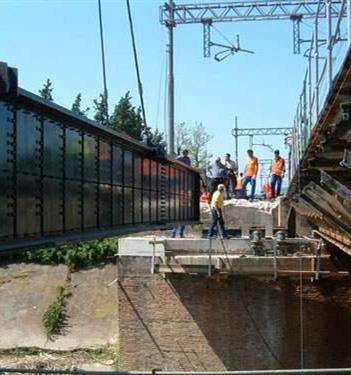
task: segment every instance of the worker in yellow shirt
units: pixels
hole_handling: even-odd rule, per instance
[[[285,170],[285,161],[280,155],[280,154],[279,150],[275,150],[274,153],[274,159],[272,160],[271,169],[270,167],[271,175],[271,197],[274,198],[279,196],[281,191],[282,179],[284,178]]]
[[[211,203],[211,223],[209,233],[209,237],[212,237],[214,235],[214,231],[217,226],[217,223],[219,223],[223,238],[227,238],[227,236],[224,224],[223,213],[224,200],[225,196],[224,194],[225,190],[225,185],[220,183],[217,187],[217,189],[212,196]]]
[[[258,160],[256,156],[254,156],[253,152],[250,148],[247,152],[247,156],[244,174],[245,175],[243,183],[243,191],[246,195],[246,189],[249,182],[251,185],[251,192],[249,196],[250,200],[251,201],[252,201],[255,195],[256,183],[256,179],[258,171]]]

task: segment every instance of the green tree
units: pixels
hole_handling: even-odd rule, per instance
[[[106,103],[105,96],[102,92],[99,96],[99,98],[94,100],[93,102],[94,112],[94,120],[99,124],[105,126],[109,125],[110,123],[106,106]]]
[[[87,118],[90,108],[88,107],[84,110],[81,109],[82,101],[82,94],[80,93],[78,93],[71,107],[71,111]]]
[[[200,168],[205,168],[209,161],[212,156],[207,150],[207,146],[209,142],[213,137],[207,133],[205,128],[202,122],[196,122],[194,126],[191,128],[190,137],[189,143],[187,147],[191,156],[192,162],[192,166]]]
[[[150,145],[154,147],[157,147],[160,151],[165,152],[166,150],[166,142],[164,137],[164,133],[158,131],[158,129],[157,128],[154,132],[150,131],[150,135],[149,144]]]
[[[144,125],[141,114],[141,109],[134,106],[131,101],[132,98],[129,91],[123,96],[122,96],[116,105],[110,119],[109,125],[114,129],[119,132],[123,132],[127,134],[133,138],[140,141],[143,137],[143,133],[148,131]]]
[[[177,155],[181,155],[181,152],[189,147],[191,133],[190,129],[186,126],[185,122],[183,122],[176,125],[176,132],[175,136],[176,150]]]
[[[44,84],[42,89],[39,90],[39,93],[41,97],[49,101],[53,101],[52,91],[53,93],[52,81],[49,79],[47,79],[47,80]]]
[[[213,137],[207,133],[205,128],[202,122],[197,122],[191,127],[187,127],[185,123],[183,122],[176,126],[176,136],[175,134],[176,150],[177,154],[180,155],[183,149],[189,149],[190,157],[192,162],[192,166],[200,168],[204,168],[207,166],[208,162],[212,156],[207,150],[207,146],[209,142]]]

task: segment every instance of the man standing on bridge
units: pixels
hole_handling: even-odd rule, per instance
[[[258,161],[257,157],[253,155],[253,150],[249,149],[247,152],[248,156],[247,156],[244,174],[245,175],[243,183],[243,191],[245,195],[246,193],[246,189],[249,182],[251,185],[251,192],[249,197],[251,202],[254,199],[256,186],[256,179],[258,171]]]
[[[217,157],[214,164],[208,166],[208,172],[210,173],[211,177],[211,190],[209,198],[209,204],[211,204],[211,200],[212,196],[217,189],[217,188],[219,184],[223,184],[225,183],[226,173],[226,167],[221,162],[221,158]]]
[[[189,151],[186,149],[185,148],[182,152],[182,156],[179,156],[175,159],[189,166],[191,166],[191,160],[188,155],[189,155]],[[184,238],[185,228],[185,224],[180,224],[179,227],[179,234],[180,238]],[[176,237],[177,233],[177,226],[176,226],[172,228],[171,233],[171,237],[174,238]]]
[[[225,229],[223,215],[224,197],[225,185],[223,184],[219,184],[216,191],[213,194],[211,201],[211,223],[209,233],[209,237],[213,237],[215,228],[217,227],[217,223],[219,222],[220,230],[221,228],[222,236],[223,238],[227,238],[227,234]]]
[[[186,149],[184,149],[182,153],[182,156],[179,156],[175,159],[189,166],[191,166],[191,160],[188,155],[189,155],[189,151]]]
[[[271,165],[270,169],[271,175],[271,198],[274,199],[274,198],[279,196],[281,191],[282,179],[284,178],[285,170],[285,161],[280,155],[280,154],[279,150],[275,150],[274,153],[274,158]]]
[[[232,194],[234,195],[237,182],[237,176],[236,178],[237,168],[236,163],[232,160],[231,159],[231,155],[227,152],[224,157],[224,166],[225,164],[227,174],[226,175],[225,186],[226,184],[227,199],[230,199],[230,183],[232,186]]]

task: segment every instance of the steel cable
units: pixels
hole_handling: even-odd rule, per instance
[[[132,41],[132,45],[134,58],[135,67],[137,76],[138,90],[141,106],[143,121],[146,128],[147,125],[146,116],[144,103],[143,94],[142,84],[141,79],[139,66],[135,40],[133,23],[131,11],[130,4],[129,0],[126,0],[126,1],[128,16],[130,31]]]
[[[107,82],[106,73],[105,54],[104,45],[103,26],[102,17],[101,0],[98,0],[98,8],[99,20],[100,40],[101,49],[102,67],[103,79],[104,93],[105,111],[106,119],[108,119],[108,99]]]

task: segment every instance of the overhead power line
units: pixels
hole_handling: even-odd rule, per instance
[[[102,67],[103,77],[104,95],[105,113],[107,120],[108,118],[108,97],[107,84],[106,73],[105,56],[104,45],[103,26],[102,17],[101,0],[98,0],[98,8],[99,18],[100,38],[101,49]]]
[[[131,11],[130,4],[129,0],[126,0],[127,10],[128,12],[128,16],[130,31],[132,41],[132,45],[134,58],[135,67],[137,76],[138,89],[140,100],[143,119],[145,127],[147,126],[146,116],[144,103],[143,94],[142,84],[141,79],[137,54],[135,38],[134,33],[133,23]]]

